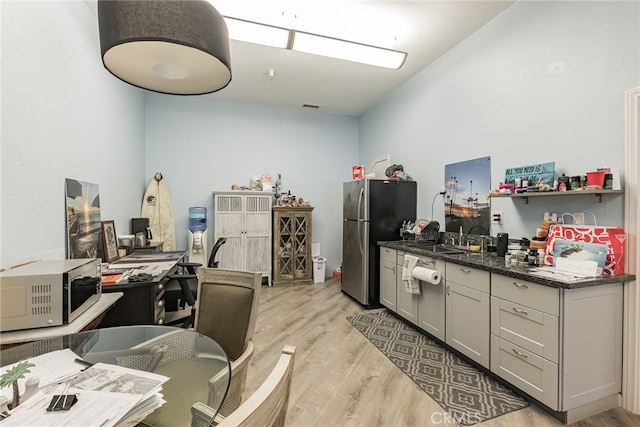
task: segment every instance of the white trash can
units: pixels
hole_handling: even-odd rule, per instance
[[[313,262],[313,275],[314,283],[321,283],[325,282],[326,258],[319,256],[312,258]]]

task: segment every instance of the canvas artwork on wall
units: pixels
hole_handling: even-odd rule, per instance
[[[445,207],[445,227],[448,232],[459,232],[461,226],[464,234],[475,234],[490,235],[490,205],[487,196],[491,190],[490,177],[491,179],[490,156],[445,165],[445,188],[446,192]]]
[[[101,248],[101,241],[100,237],[101,231],[100,206],[99,191],[97,184],[85,182],[67,178],[65,181],[66,203],[67,235],[66,247],[67,253],[67,258],[71,259],[84,258],[94,258],[100,256]]]

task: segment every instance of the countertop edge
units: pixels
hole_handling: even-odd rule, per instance
[[[604,276],[573,282],[568,282],[550,279],[532,274],[528,272],[529,267],[508,267],[504,265],[504,258],[484,253],[472,253],[470,252],[458,255],[436,253],[425,248],[425,249],[408,246],[401,241],[380,241],[377,245],[417,255],[425,256],[487,271],[555,288],[570,289],[574,289],[605,285],[613,283],[618,283],[629,282],[635,280],[636,276],[632,274],[627,274],[612,276]]]

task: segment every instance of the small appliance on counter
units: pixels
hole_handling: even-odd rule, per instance
[[[62,325],[70,323],[100,299],[102,287],[97,258],[92,258],[80,259],[52,260],[38,261],[0,273],[0,326],[0,332]]]
[[[509,237],[508,233],[498,233],[497,236],[496,251],[496,255],[500,257],[504,257],[507,251],[508,247],[508,243]]]

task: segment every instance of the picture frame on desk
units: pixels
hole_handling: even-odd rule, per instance
[[[113,262],[119,259],[119,256],[117,238],[114,220],[108,220],[106,221],[101,221],[101,232],[103,252],[103,261],[109,263]]]

